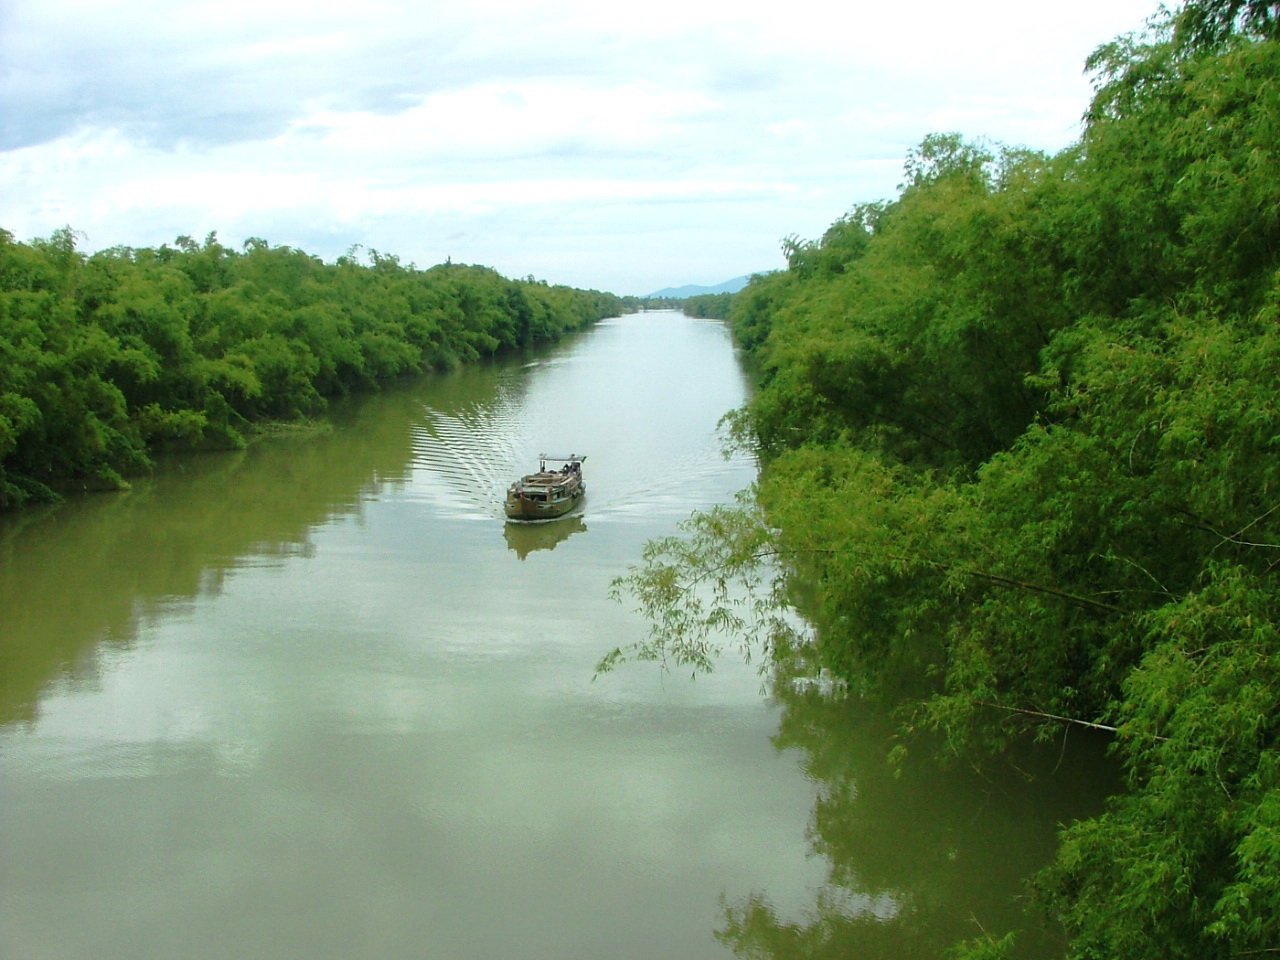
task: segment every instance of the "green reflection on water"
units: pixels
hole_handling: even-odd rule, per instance
[[[1065,730],[1061,744],[1027,745],[988,770],[936,761],[939,744],[921,740],[898,768],[887,761],[900,729],[891,719],[866,704],[821,692],[812,685],[782,684],[774,693],[786,708],[774,744],[779,751],[799,751],[805,772],[819,789],[807,831],[812,850],[827,861],[827,879],[810,904],[799,916],[780,916],[765,890],[729,903],[718,937],[741,956],[756,958],[937,958],[961,940],[1017,930],[1014,956],[1028,958],[1058,957],[1063,945],[1061,929],[1029,903],[1027,880],[1053,857],[1056,831],[1067,822],[1099,813],[1105,796],[1117,787],[1116,771],[1104,758],[1106,740]]]
[[[428,379],[417,385],[341,403],[332,412],[333,429],[262,441],[243,451],[164,458],[153,476],[136,479],[130,491],[74,497],[61,504],[0,517],[0,724],[34,719],[40,694],[53,679],[66,676],[80,683],[93,683],[99,643],[118,648],[134,643],[140,622],[203,594],[218,595],[227,575],[246,562],[260,565],[308,553],[314,528],[325,521],[359,511],[363,499],[406,482],[412,455],[412,425],[422,419],[425,397],[439,410],[491,398],[496,380],[518,385],[519,379],[503,376],[520,362],[515,360]]]
[[[27,955],[225,957],[232,936],[239,956],[397,956],[724,957],[713,937],[718,893],[730,904],[727,942],[765,956],[928,956],[975,930],[969,916],[996,930],[1019,924],[1020,880],[1049,854],[1054,824],[1087,806],[1089,758],[1070,745],[1058,771],[1033,788],[1013,777],[984,780],[914,761],[897,780],[883,764],[892,724],[849,703],[788,687],[778,693],[782,725],[771,749],[779,705],[762,702],[752,670],[730,663],[695,683],[659,675],[649,664],[591,683],[592,666],[605,650],[647,626],[605,597],[609,580],[638,558],[643,542],[750,480],[750,464],[726,467],[711,436],[717,418],[740,400],[745,386],[722,328],[656,317],[614,322],[546,354],[458,372],[335,408],[330,431],[229,454],[171,459],[125,494],[99,495],[0,520],[0,952],[30,944]],[[591,455],[585,513],[551,524],[514,528],[501,522],[500,494],[540,450],[565,446]]]

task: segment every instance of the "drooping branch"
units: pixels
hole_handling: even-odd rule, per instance
[[[1130,612],[1122,607],[1045,585],[976,569],[899,554],[887,554],[890,559],[911,563],[918,562],[947,574],[957,573],[961,575],[978,579],[997,585],[1040,593],[1058,598],[1096,612],[1118,614],[1125,614]],[[803,552],[837,554],[839,550],[814,548]]]
[[[760,628],[774,622],[789,605],[783,593],[765,586],[767,579],[761,579],[761,568],[800,560],[807,556],[842,556],[871,552],[837,548],[783,546],[764,526],[735,515],[713,512],[688,525],[685,538],[672,537],[650,542],[641,565],[611,582],[610,595],[618,601],[625,591],[639,602],[639,609],[650,622],[650,641],[632,647],[632,653],[645,660],[664,659],[672,651],[677,659],[708,670],[714,651],[707,638],[718,631],[743,632],[743,646],[752,646]],[[1029,580],[919,556],[884,552],[877,554],[880,559],[935,570],[948,577],[971,578],[991,585],[1050,596],[1100,615],[1125,615],[1132,612],[1114,604]],[[727,583],[736,578],[753,600],[728,600]],[[601,671],[630,657],[619,648],[600,662]],[[701,587],[710,586],[716,595],[709,602],[696,596]]]
[[[974,701],[980,706],[1001,710],[1026,716],[1080,726],[1090,729],[1111,733],[1118,733],[1120,728],[1110,725],[1023,708],[982,700]]]
[[[1273,550],[1280,550],[1280,544],[1243,539],[1243,534],[1280,508],[1280,502],[1246,524],[1234,533],[1225,533],[1207,520],[1183,508],[1179,508],[1175,511],[1191,519],[1187,526],[1217,536],[1219,540],[1214,549],[1225,544],[1232,544],[1243,547]]]
[[[961,573],[999,585],[1027,590],[1057,597],[1085,608],[1100,612],[1123,614],[1129,612],[1122,607],[1074,594],[1041,584],[1032,583],[981,571],[960,569]],[[942,569],[949,569],[943,564],[930,561],[929,563]]]
[[[990,708],[997,709],[1045,720],[1050,720],[1066,724],[1081,726],[1089,729],[1116,734],[1121,732],[1120,728],[1110,725],[1023,708],[987,701],[975,701],[978,705]],[[1167,742],[1170,738],[1163,736],[1155,735],[1151,739],[1162,742]]]

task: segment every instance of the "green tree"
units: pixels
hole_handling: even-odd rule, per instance
[[[1081,141],[1054,157],[932,136],[911,156],[899,198],[839,224],[817,243],[786,242],[789,270],[751,285],[734,300],[733,328],[761,371],[761,388],[732,422],[737,436],[765,458],[754,504],[693,519],[682,538],[656,542],[620,586],[654,619],[647,642],[606,658],[606,667],[629,655],[705,667],[736,635],[760,652],[789,655],[797,646],[855,690],[901,706],[907,730],[936,730],[946,750],[982,761],[1029,731],[1046,737],[1068,724],[1109,732],[1129,782],[1103,815],[1073,826],[1037,885],[1042,904],[1067,925],[1070,957],[1255,957],[1280,949],[1280,673],[1280,590],[1280,474],[1280,168],[1280,53],[1275,4],[1202,2],[1156,19],[1150,32],[1104,45],[1090,61],[1098,86]],[[739,930],[783,934],[758,910],[746,911]],[[799,602],[814,627],[812,639],[796,633],[786,602]],[[970,945],[980,955],[1005,949],[989,940]],[[748,936],[733,943],[748,954],[762,943]]]
[[[365,266],[348,256],[331,265],[303,252],[251,237],[240,253],[223,246],[211,232],[201,245],[188,236],[156,249],[113,248],[85,258],[77,249],[75,232],[65,227],[46,239],[23,244],[0,230],[0,508],[14,507],[33,497],[52,498],[61,487],[120,485],[126,475],[148,468],[154,449],[241,446],[256,420],[308,417],[323,411],[327,398],[562,336],[622,309],[622,301],[605,293],[506,280],[487,268],[458,265],[422,270],[374,250]]]

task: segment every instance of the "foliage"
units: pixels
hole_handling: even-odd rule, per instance
[[[660,662],[665,669],[671,666],[710,671],[727,641],[735,642],[748,660],[754,648],[772,652],[778,645],[797,641],[794,619],[787,616],[785,599],[778,591],[780,584],[768,564],[775,551],[760,513],[744,496],[737,509],[718,508],[696,515],[682,525],[682,533],[648,542],[642,555],[646,575],[613,583],[613,598],[620,599],[624,588],[628,588],[651,625],[649,642],[627,652],[617,647],[598,662],[597,671],[606,672],[626,658]]]
[[[146,469],[154,450],[237,446],[256,420],[305,418],[323,410],[329,397],[375,387],[398,377],[443,368],[558,338],[623,308],[622,301],[608,294],[503,278],[488,268],[449,264],[421,270],[374,250],[364,265],[349,256],[329,265],[303,252],[251,238],[240,253],[226,248],[211,233],[201,245],[186,236],[158,249],[115,248],[87,256],[77,251],[74,231],[66,228],[24,245],[0,229],[0,509],[56,496],[56,488],[119,486],[125,476]]]
[[[1042,906],[1067,924],[1071,957],[1221,957],[1259,955],[1280,950],[1280,587],[1280,62],[1277,4],[1203,0],[1156,19],[1149,33],[1103,45],[1090,61],[1097,89],[1081,141],[1053,157],[934,134],[908,160],[904,185],[894,202],[857,208],[814,243],[787,240],[788,271],[753,281],[731,304],[734,333],[761,369],[761,386],[748,407],[731,418],[737,434],[764,456],[757,504],[709,527],[694,520],[687,548],[668,542],[620,584],[646,603],[658,630],[633,653],[697,663],[720,624],[713,606],[686,620],[669,615],[688,573],[714,568],[718,590],[740,560],[763,613],[775,617],[784,597],[800,602],[816,627],[815,657],[854,689],[905,704],[906,727],[938,730],[950,751],[976,758],[1001,750],[1027,729],[1045,737],[1067,722],[1111,731],[1129,783],[1104,815],[1074,825],[1036,886]],[[967,947],[975,955],[1004,953],[1003,930]],[[765,629],[765,649],[792,642]]]
[[[704,294],[691,296],[685,299],[682,304],[683,312],[688,316],[696,318],[727,319],[733,297],[733,293],[718,293],[716,294]]]

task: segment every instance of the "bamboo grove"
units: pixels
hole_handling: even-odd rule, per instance
[[[1031,883],[1036,903],[1066,926],[1070,958],[1230,958],[1280,953],[1280,88],[1280,4],[1209,0],[1157,15],[1146,32],[1103,45],[1089,61],[1096,90],[1079,142],[1053,156],[945,135],[929,136],[911,156],[896,200],[856,207],[814,242],[787,241],[788,270],[754,278],[729,309],[734,332],[759,371],[760,389],[732,423],[739,440],[758,449],[764,467],[754,500],[693,518],[682,536],[651,543],[643,564],[617,585],[654,619],[650,642],[606,657],[603,667],[629,656],[707,666],[723,642],[721,628],[750,628],[768,651],[790,645],[783,601],[798,598],[816,627],[810,656],[854,689],[902,706],[905,728],[932,728],[956,755],[993,758],[1014,738],[1090,727],[1107,731],[1128,783],[1102,815],[1064,829],[1055,859]],[[778,931],[734,917],[731,944],[744,956],[769,956]],[[803,956],[839,956],[821,920],[785,942],[812,944]],[[1017,936],[995,931],[959,950],[969,956],[1004,957]],[[787,574],[780,591],[769,592],[769,564]]]
[[[22,244],[0,229],[0,509],[57,496],[60,489],[117,487],[128,476],[147,469],[156,450],[235,447],[262,421],[290,421],[320,413],[331,397],[372,388],[406,375],[449,368],[503,351],[548,342],[627,307],[614,295],[503,278],[488,268],[447,263],[424,270],[402,264],[396,256],[369,250],[366,263],[349,254],[331,265],[298,250],[251,238],[240,252],[221,245],[213,233],[201,245],[186,236],[156,249],[113,248],[87,257],[76,249],[76,234],[68,227],[45,239]]]

